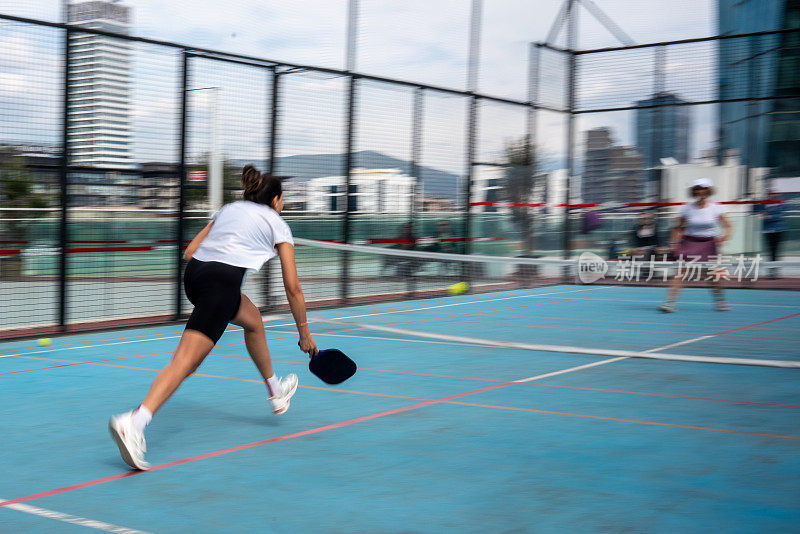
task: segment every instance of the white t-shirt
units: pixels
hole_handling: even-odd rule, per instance
[[[247,201],[237,201],[224,206],[212,216],[214,223],[209,233],[200,245],[193,257],[201,261],[214,261],[245,268],[252,272],[258,271],[264,263],[277,254],[275,247],[280,243],[294,243],[290,228],[277,212],[265,205]]]
[[[713,237],[717,235],[718,218],[725,213],[721,205],[716,203],[707,202],[705,208],[700,208],[694,202],[687,205],[682,209],[681,214],[685,221],[685,234],[690,236],[701,237]]]

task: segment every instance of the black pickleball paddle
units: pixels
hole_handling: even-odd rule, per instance
[[[352,377],[357,372],[357,366],[355,362],[338,349],[326,349],[320,351],[312,357],[309,363],[309,370],[327,384],[338,384]]]

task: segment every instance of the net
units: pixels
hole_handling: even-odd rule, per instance
[[[453,254],[404,248],[402,243],[390,244],[350,245],[297,238],[296,256],[301,281],[309,308],[388,301],[404,301],[362,314],[349,309],[346,315],[332,311],[311,313],[315,334],[427,340],[444,344],[569,355],[800,368],[800,355],[796,349],[800,324],[800,311],[794,291],[765,291],[774,280],[760,277],[763,270],[779,269],[784,285],[800,281],[800,264],[793,262],[768,262],[736,257],[710,262],[655,261],[639,262],[634,258],[610,262],[597,258],[562,259]],[[686,279],[686,289],[678,302],[679,314],[663,314],[658,309],[666,294],[666,285],[679,269],[700,279]],[[715,311],[709,277],[722,277],[731,312]],[[276,309],[286,309],[285,299],[275,293]],[[415,299],[449,297],[428,302]],[[433,250],[441,243],[427,243]]]

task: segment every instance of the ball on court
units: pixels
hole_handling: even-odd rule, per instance
[[[50,338],[39,338],[37,341],[37,345],[41,347],[48,346],[52,343]]]
[[[469,288],[469,284],[466,282],[459,282],[449,286],[448,290],[450,295],[458,295],[466,292]]]

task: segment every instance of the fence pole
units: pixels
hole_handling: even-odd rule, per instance
[[[536,144],[537,126],[537,111],[539,91],[540,62],[541,48],[538,43],[530,43],[528,61],[528,101],[526,127],[526,159],[528,163],[529,182],[531,186],[532,193],[535,189],[538,164]],[[530,226],[524,230],[524,255],[529,255],[537,247],[536,222],[536,216],[524,218]],[[531,211],[537,208],[523,208]],[[526,202],[531,200],[530,195]]]
[[[422,124],[424,109],[424,90],[421,86],[414,89],[412,111],[411,139],[409,173],[414,181],[411,188],[408,223],[411,227],[413,232],[416,209],[415,202],[421,180],[419,176],[422,136]],[[408,292],[411,297],[416,290],[416,281],[415,272],[413,268],[408,279]]]
[[[271,67],[271,91],[269,107],[271,111],[269,132],[268,172],[275,175],[276,169],[275,160],[277,149],[278,113],[280,72],[279,74],[276,67]]]
[[[472,0],[469,42],[469,51],[467,77],[467,90],[470,95],[468,112],[466,150],[466,178],[464,186],[464,218],[463,233],[464,241],[463,254],[471,254],[471,213],[472,185],[474,173],[475,151],[475,139],[477,123],[477,114],[478,102],[476,94],[478,86],[482,8],[482,0]]]
[[[267,159],[268,161],[267,172],[273,176],[276,172],[276,166],[275,162],[277,146],[278,111],[280,74],[277,70],[277,67],[273,66],[269,70],[271,77],[271,87],[269,99],[270,118],[269,125],[269,141]],[[264,268],[264,272],[261,278],[262,286],[263,308],[266,310],[272,309],[273,305],[271,293],[272,271],[271,265],[268,261]]]
[[[569,58],[568,65],[568,98],[567,105],[568,109],[566,171],[564,196],[565,196],[563,244],[564,250],[564,258],[568,260],[571,255],[571,223],[570,219],[571,187],[572,175],[574,171],[574,154],[575,106],[575,94],[577,58],[576,54],[577,40],[577,11],[576,0],[569,0],[567,37]],[[568,272],[565,267],[565,278]]]
[[[353,163],[354,135],[355,109],[355,103],[357,88],[357,77],[351,73],[349,80],[349,84],[346,123],[344,174],[345,179],[344,188],[345,207],[343,221],[343,241],[348,244],[351,239],[351,183]],[[342,251],[342,273],[340,291],[342,304],[349,300],[350,288],[350,254],[346,251]],[[355,201],[359,197],[352,196]]]
[[[766,163],[762,161],[756,161],[755,155],[757,151],[755,149],[755,130],[753,122],[761,119],[760,114],[761,104],[753,99],[756,95],[757,82],[756,75],[756,63],[758,55],[756,44],[758,37],[749,37],[748,42],[748,88],[747,95],[750,99],[746,105],[745,132],[745,139],[746,139],[743,162],[745,174],[741,193],[743,198],[747,198],[751,193],[751,169],[754,167],[762,166]]]
[[[185,198],[186,163],[187,141],[187,109],[189,54],[184,48],[181,52],[181,94],[180,141],[178,173],[178,183],[179,189],[176,234],[175,279],[175,318],[180,319],[182,312],[182,279],[183,253]]]
[[[60,246],[59,269],[59,289],[58,324],[61,330],[66,330],[67,316],[67,257],[68,235],[68,177],[69,155],[68,129],[69,109],[69,87],[71,72],[71,30],[67,27],[64,33],[64,60],[62,116],[62,127],[61,138],[62,152],[60,160],[59,176],[60,186],[60,225],[59,240]]]
[[[663,115],[664,109],[661,104],[667,104],[667,96],[665,92],[665,62],[666,50],[663,45],[655,48],[654,61],[654,71],[653,104],[657,106],[651,110],[651,122],[653,130],[652,143],[652,153],[649,161],[645,162],[650,168],[650,174],[649,179],[651,187],[656,188],[653,192],[653,197],[656,202],[663,202],[662,174],[660,168],[660,159],[664,153],[664,119]],[[678,140],[673,138],[673,143]]]

